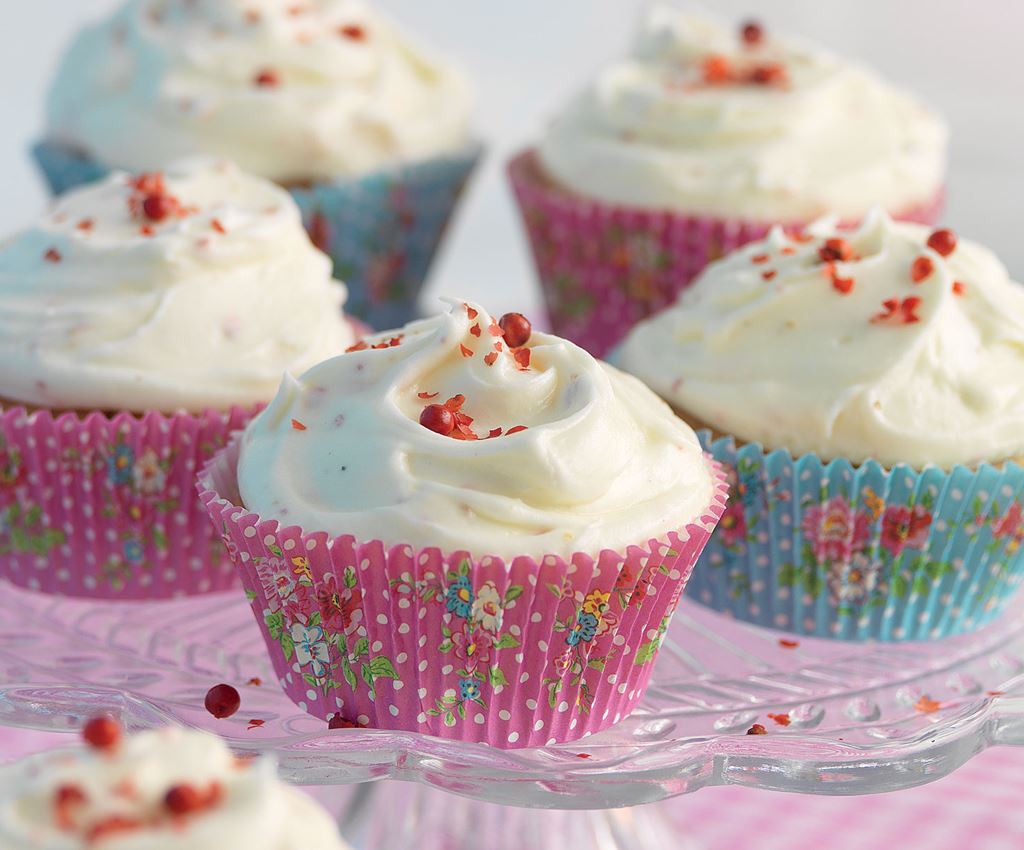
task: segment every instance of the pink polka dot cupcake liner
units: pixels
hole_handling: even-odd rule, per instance
[[[299,708],[326,720],[336,717],[368,727],[416,732],[505,748],[529,747],[574,740],[606,728],[629,714],[642,697],[667,626],[698,557],[725,508],[726,483],[720,468],[708,458],[717,482],[713,502],[699,519],[658,541],[590,556],[503,559],[442,550],[335,537],[264,519],[242,507],[236,480],[240,442],[236,439],[203,470],[199,484],[202,500],[237,566],[281,684]]]
[[[0,410],[0,577],[18,586],[50,594],[80,597],[130,600],[164,598],[206,593],[238,587],[238,578],[195,493],[195,478],[204,463],[253,417],[257,409],[169,415],[149,411],[145,415],[32,411],[16,407]]]
[[[577,343],[596,356],[604,356],[638,322],[674,302],[679,293],[689,285],[706,265],[739,247],[766,235],[772,223],[734,218],[727,219],[619,206],[575,195],[553,184],[543,173],[535,150],[526,150],[509,161],[508,174],[520,208],[544,295],[553,332]],[[934,225],[944,208],[944,191],[925,204],[892,213],[899,219]],[[808,222],[786,222],[797,230]]]

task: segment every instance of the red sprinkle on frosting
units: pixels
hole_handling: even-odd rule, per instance
[[[911,267],[911,277],[914,283],[921,283],[930,276],[934,268],[934,264],[930,258],[922,255],[915,259]]]
[[[511,348],[518,348],[524,345],[529,341],[532,331],[532,326],[528,319],[520,313],[509,312],[503,315],[498,323],[505,341]]]
[[[259,70],[253,77],[253,82],[256,86],[266,88],[271,88],[279,86],[281,82],[279,74],[271,68]]]
[[[871,322],[877,324],[900,325],[910,324],[919,322],[920,318],[917,314],[917,310],[922,302],[920,298],[915,296],[911,296],[903,299],[891,298],[883,302],[884,311],[872,317]]]
[[[927,246],[944,257],[953,253],[957,245],[957,238],[954,232],[946,227],[935,231],[931,233],[927,241]]]

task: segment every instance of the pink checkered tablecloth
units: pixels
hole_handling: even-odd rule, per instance
[[[911,790],[858,797],[823,797],[765,792],[735,786],[712,788],[661,803],[681,833],[693,839],[702,850],[889,850],[893,848],[921,848],[925,850],[1021,850],[1024,846],[1024,806],[1021,802],[1021,789],[1024,785],[1024,748],[994,748],[974,758],[950,777]],[[0,762],[68,742],[67,736],[0,729]],[[337,812],[346,789],[318,789],[317,798]]]

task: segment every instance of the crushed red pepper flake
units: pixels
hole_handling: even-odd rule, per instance
[[[350,23],[339,28],[339,33],[344,37],[352,40],[361,41],[366,40],[366,31],[364,27]]]
[[[929,696],[925,695],[920,698],[915,705],[915,709],[919,712],[928,714],[937,712],[941,707],[941,703],[930,698]]]
[[[746,77],[748,82],[758,85],[785,85],[788,81],[788,72],[783,64],[775,62],[759,64],[749,71]]]
[[[750,20],[743,24],[740,31],[741,37],[744,43],[749,46],[753,46],[761,43],[764,36],[764,31],[762,26],[758,21]]]
[[[211,227],[217,232],[221,234],[226,234],[227,230],[221,221],[217,218],[213,218],[211,221]]]
[[[781,254],[787,255],[791,255],[796,253],[796,249],[792,246],[785,246],[779,250]]]
[[[303,423],[297,419],[292,418],[291,421],[291,425],[292,429],[299,431],[303,431],[307,430],[307,426]]]
[[[79,785],[66,784],[58,787],[54,795],[54,808],[58,828],[65,831],[73,829],[74,825],[73,810],[87,802],[87,795]]]
[[[474,354],[474,352],[463,344],[460,343],[460,351],[463,357],[472,357]]]
[[[61,262],[63,258],[59,250],[55,247],[51,247],[44,253],[43,257],[46,262],[55,263]]]
[[[488,434],[488,438],[493,438],[501,436],[503,428],[497,427],[490,430]]]
[[[915,284],[922,282],[930,276],[934,268],[934,264],[930,258],[922,255],[917,257],[913,262],[911,268],[911,278]]]
[[[576,756],[581,759],[587,759],[591,758],[591,754],[587,753],[577,753]]]
[[[853,248],[847,240],[840,238],[828,238],[819,250],[819,256],[822,261],[828,263],[839,261],[849,261],[853,256]]]
[[[76,228],[82,231],[91,231],[94,227],[94,220],[91,218],[84,218],[77,223]]]
[[[257,687],[262,686],[263,683],[261,677],[253,677],[248,680],[247,685],[251,686],[255,686]]]
[[[954,232],[948,228],[944,228],[933,231],[929,236],[927,242],[928,247],[935,251],[943,257],[948,256],[953,253],[957,246],[957,238]]]
[[[1005,692],[1001,690],[990,690],[986,691],[986,695],[993,697],[1004,696]]]
[[[417,397],[421,399],[428,400],[438,397],[439,393],[438,392],[430,393],[425,391],[417,393]]]
[[[266,721],[262,719],[250,719],[246,730],[251,730],[263,727]]]
[[[871,322],[875,324],[906,325],[919,322],[920,318],[916,311],[922,302],[920,298],[915,296],[911,296],[903,299],[895,298],[888,299],[883,302],[884,311],[877,314],[871,318]]]
[[[762,264],[768,262],[770,258],[770,254],[759,254],[751,257],[751,262],[758,264]]]
[[[777,270],[765,270],[761,275],[764,280],[768,281],[774,278],[777,274]]]
[[[835,290],[844,295],[848,294],[853,290],[854,284],[854,278],[843,278],[833,275],[832,278],[832,285]]]
[[[345,353],[350,353],[369,349],[368,343],[364,340],[360,340],[353,345],[345,349]]]
[[[395,336],[381,342],[373,344],[370,348],[377,350],[395,347],[399,346],[404,337],[403,333]]]
[[[779,638],[778,643],[780,647],[790,649],[795,648],[799,646],[799,641],[791,639],[783,638]]]
[[[474,325],[470,327],[469,331],[472,335],[476,337],[480,337],[482,332],[481,328],[478,322],[474,324]]]
[[[156,233],[153,227],[149,225],[143,225],[139,227],[139,231],[142,236],[151,237]]]
[[[522,348],[515,351],[513,356],[518,369],[524,371],[529,368],[531,360],[531,350],[529,349]]]
[[[966,286],[963,282],[959,281],[954,281],[952,284],[952,290],[955,295],[959,296],[963,296],[966,291]]]
[[[499,324],[496,320],[492,319],[492,320],[488,328],[489,333],[493,336],[498,337],[502,337],[504,333]]]
[[[486,365],[491,367],[496,361],[498,356],[497,352],[492,351],[483,358]]]
[[[466,308],[468,318],[471,320],[475,320],[478,315],[478,311],[472,307],[468,304],[464,304],[465,310]]]
[[[528,427],[523,425],[518,425],[510,428],[506,431],[506,436],[523,431],[528,430]]]
[[[746,735],[764,735],[768,734],[766,728],[761,724],[755,723],[747,730]]]
[[[780,726],[787,727],[791,724],[791,719],[789,713],[768,713],[767,717]]]
[[[702,67],[702,74],[704,82],[708,84],[720,84],[730,82],[733,78],[733,71],[731,63],[727,57],[718,54],[714,54],[707,57],[704,61]]]
[[[279,86],[281,82],[279,74],[272,69],[262,69],[255,74],[253,78],[253,82],[257,87],[266,88],[273,88]]]

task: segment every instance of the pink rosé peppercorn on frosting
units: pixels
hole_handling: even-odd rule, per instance
[[[250,172],[284,184],[363,174],[396,163],[423,159],[462,149],[469,141],[470,87],[461,73],[412,42],[370,4],[352,0],[131,0],[107,19],[82,31],[65,57],[52,88],[47,105],[49,141],[67,146],[109,166],[135,170],[154,169],[183,156],[206,154],[231,159]]]
[[[0,398],[55,409],[191,411],[253,405],[271,399],[285,370],[303,370],[350,345],[354,336],[341,311],[346,293],[344,286],[331,278],[331,261],[312,246],[291,196],[276,186],[219,160],[195,159],[170,166],[165,172],[134,175],[118,173],[100,183],[62,196],[54,208],[28,229],[0,245]]]
[[[949,231],[895,223],[882,213],[871,214],[856,231],[836,228],[830,221],[819,222],[798,235],[779,229],[710,266],[671,308],[637,326],[621,348],[620,365],[646,382],[675,407],[726,433],[773,448],[861,462],[871,457],[883,464],[907,463],[917,467],[998,462],[1024,455],[1024,292],[990,251]]]
[[[238,465],[239,492],[247,509],[307,530],[371,540],[506,558],[625,550],[684,527],[705,513],[712,500],[712,474],[693,431],[640,382],[600,362],[566,340],[533,331],[523,316],[508,313],[499,323],[477,305],[451,301],[448,312],[358,344],[350,352],[320,364],[298,378],[287,377],[275,401],[246,429]]]
[[[558,183],[585,196],[633,206],[760,221],[806,221],[828,212],[858,219],[876,203],[893,212],[932,203],[944,180],[947,130],[940,119],[909,96],[889,86],[870,71],[752,24],[736,30],[661,3],[654,6],[643,22],[631,55],[605,68],[553,123],[539,147],[544,170]]]
[[[346,850],[333,822],[313,801],[288,787],[276,777],[273,763],[266,759],[238,761],[223,742],[212,735],[173,727],[123,738],[92,720],[87,728],[92,744],[76,752],[60,751],[0,770],[0,846],[5,850],[224,850],[235,847],[250,850]]]

